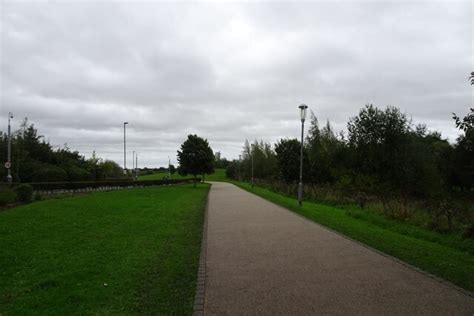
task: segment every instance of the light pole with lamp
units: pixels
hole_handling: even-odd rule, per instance
[[[132,175],[134,178],[135,168],[135,151],[132,151]]]
[[[299,107],[300,111],[301,125],[301,140],[300,161],[300,172],[299,176],[298,195],[298,202],[300,206],[302,206],[303,190],[303,161],[304,135],[304,123],[308,106],[302,103]]]
[[[135,180],[138,180],[138,153],[136,153],[135,156]]]
[[[127,173],[126,162],[126,126],[128,123],[129,122],[125,122],[123,123],[124,137],[124,175],[128,174]]]
[[[251,147],[251,183],[252,189],[254,186],[254,144],[252,144]]]
[[[7,181],[8,183],[12,183],[11,166],[11,122],[10,122],[13,117],[12,113],[10,111],[8,114],[8,133],[7,138],[8,136],[7,145],[7,162],[5,165],[5,166],[7,169]]]

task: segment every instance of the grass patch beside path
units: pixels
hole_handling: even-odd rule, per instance
[[[464,240],[458,236],[443,235],[429,230],[386,218],[384,216],[372,213],[350,206],[342,208],[311,202],[304,202],[302,207],[299,206],[296,199],[276,193],[267,189],[255,186],[253,189],[249,183],[230,181],[234,184],[248,191],[279,205],[291,210],[332,229],[390,255],[398,258],[416,267],[450,281],[467,290],[474,292],[474,241],[468,239]]]
[[[225,174],[225,169],[215,169],[214,173],[210,175],[205,175],[205,181],[228,181]],[[169,175],[168,174],[167,172],[158,172],[160,173],[156,173],[148,175],[139,176],[138,180],[160,180]],[[191,175],[183,176],[179,175],[177,172],[170,177],[173,179],[180,179],[187,178],[185,179],[193,178],[193,176]],[[198,177],[202,178],[202,175],[198,176]]]
[[[191,314],[192,310],[201,242],[204,213],[209,185],[201,184],[195,189],[190,185],[121,190],[62,199],[37,202],[0,213],[0,315],[44,314],[66,315],[75,314]]]

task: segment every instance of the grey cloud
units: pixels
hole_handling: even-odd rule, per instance
[[[35,4],[1,2],[1,118],[5,123],[8,110],[16,113],[15,124],[19,124],[19,117],[27,116],[54,145],[65,144],[89,156],[94,149],[105,157],[122,162],[122,121],[129,121],[129,149],[141,152],[142,162],[151,166],[166,164],[168,156],[175,157],[177,149],[188,133],[196,133],[208,139],[215,150],[230,158],[237,158],[244,140],[262,139],[273,142],[282,137],[297,137],[299,128],[297,106],[303,102],[308,103],[322,123],[328,118],[337,129],[345,129],[346,122],[366,103],[398,106],[417,122],[423,122],[452,140],[458,135],[451,118],[451,112],[464,114],[472,103],[472,88],[468,85],[467,77],[472,67],[472,3],[468,1],[444,2],[407,1],[401,2],[336,1],[332,2],[225,3],[124,3],[78,2],[66,4],[40,2]]]

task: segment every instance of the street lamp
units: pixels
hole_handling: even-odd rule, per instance
[[[168,176],[170,180],[171,178],[171,174],[170,165],[171,167],[170,160],[170,156],[168,156],[169,161],[168,164]]]
[[[254,144],[252,144],[251,147],[251,183],[252,189],[254,186]]]
[[[13,120],[13,116],[11,112],[9,112],[8,115],[8,133],[7,138],[8,136],[7,145],[7,162],[5,165],[5,166],[7,169],[7,181],[8,183],[12,183],[11,166],[11,124],[10,122],[12,118]]]
[[[135,156],[135,180],[138,180],[138,153],[136,153]]]
[[[299,177],[298,194],[298,202],[300,206],[302,206],[303,188],[303,161],[304,135],[304,123],[308,106],[302,103],[299,107],[300,111],[301,125],[301,141],[300,162],[300,173]]]
[[[127,173],[126,164],[126,126],[128,123],[129,122],[125,122],[123,123],[124,135],[124,175],[128,174]]]
[[[132,154],[132,175],[133,177],[136,170],[135,167],[135,151],[133,151]]]

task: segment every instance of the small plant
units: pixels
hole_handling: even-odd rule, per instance
[[[33,195],[33,188],[31,185],[25,184],[21,184],[14,188],[14,189],[16,193],[18,201],[24,203],[29,203],[32,201]]]
[[[8,204],[14,203],[16,199],[16,196],[15,191],[13,191],[10,187],[6,186],[0,186],[0,206],[4,206]]]

